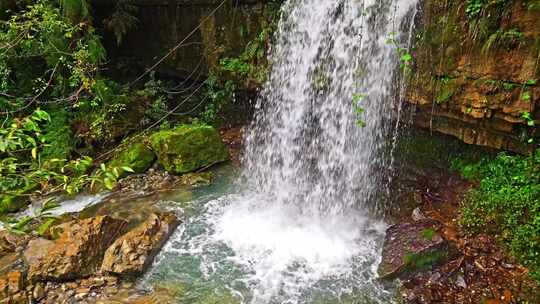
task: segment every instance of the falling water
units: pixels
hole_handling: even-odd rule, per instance
[[[396,47],[388,42],[389,38],[401,39],[400,28],[408,29],[417,0],[288,0],[282,7],[281,18],[270,57],[271,72],[257,104],[256,115],[246,137],[245,169],[241,181],[245,185],[239,193],[223,196],[206,203],[204,211],[174,235],[149,277],[159,281],[176,266],[174,273],[190,272],[180,260],[197,260],[204,280],[222,282],[245,303],[263,304],[270,303],[339,303],[348,297],[356,303],[391,303],[392,292],[378,282],[376,272],[385,225],[368,211],[376,208],[384,179],[383,170],[387,162],[383,156],[393,111],[392,104],[400,88],[394,84],[399,72]],[[365,127],[359,126],[359,120],[365,122]]]
[[[298,0],[286,2],[282,10],[282,17],[277,34],[277,39],[271,56],[272,70],[259,102],[256,117],[247,138],[246,177],[255,191],[265,193],[273,204],[296,205],[305,213],[337,214],[352,207],[373,207],[377,191],[381,190],[381,171],[384,167],[384,159],[381,155],[388,129],[386,123],[391,115],[392,99],[394,95],[393,84],[398,65],[395,45],[388,42],[401,27],[408,14],[415,6],[416,0],[326,0]],[[359,127],[359,120],[365,121],[365,127]],[[356,109],[360,107],[364,111],[360,116]]]

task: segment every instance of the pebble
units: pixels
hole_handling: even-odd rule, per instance
[[[427,218],[425,216],[419,207],[418,207],[414,209],[411,216],[414,221],[420,221]]]
[[[42,283],[37,283],[35,287],[34,288],[32,295],[33,295],[34,299],[38,300],[42,299],[45,295],[45,290]]]
[[[467,285],[463,276],[462,275],[458,275],[456,279],[456,285],[462,288],[466,289],[467,287]]]

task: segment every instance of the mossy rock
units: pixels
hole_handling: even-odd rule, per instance
[[[28,203],[24,198],[24,197],[12,195],[4,195],[0,196],[0,215],[2,215],[18,211],[25,207]]]
[[[384,243],[381,262],[378,267],[378,273],[380,278],[385,279],[406,278],[415,272],[425,270],[440,264],[448,260],[454,253],[453,248],[450,248],[449,243],[437,232],[440,227],[439,223],[430,219],[424,219],[417,222],[396,224],[387,230]]]
[[[142,142],[140,142],[131,145],[124,149],[119,153],[108,163],[108,167],[112,168],[115,167],[119,168],[126,167],[133,169],[134,173],[143,173],[149,168],[150,168],[156,159],[156,156],[154,152]],[[124,176],[128,174],[128,172],[121,170],[122,171],[121,175]]]
[[[182,174],[191,172],[228,160],[228,152],[217,131],[213,127],[204,125],[181,125],[173,129],[157,132],[150,136],[150,142],[153,149],[157,155],[159,162],[167,171],[178,174]]]

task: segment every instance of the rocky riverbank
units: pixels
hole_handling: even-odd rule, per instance
[[[476,184],[465,179],[458,173],[449,169],[452,155],[477,153],[476,149],[463,146],[448,138],[437,139],[422,132],[406,137],[404,146],[412,147],[410,151],[400,150],[396,177],[393,182],[391,191],[395,194],[392,203],[395,207],[390,217],[394,225],[387,230],[383,251],[382,261],[379,266],[379,274],[383,280],[398,280],[400,287],[398,293],[402,303],[522,303],[526,301],[533,303],[540,302],[539,286],[529,275],[527,270],[507,254],[496,235],[481,234],[471,235],[459,225],[460,211],[466,195]],[[482,155],[489,152],[478,151]]]
[[[91,206],[77,212],[47,219],[43,222],[37,218],[28,224],[36,230],[29,234],[22,234],[7,230],[0,231],[0,303],[92,303],[132,289],[133,282],[146,271],[162,247],[181,221],[182,215],[163,211],[151,206],[134,208],[115,206],[114,202],[121,198],[126,202],[130,197],[134,200],[167,189],[182,187],[189,188],[212,180],[212,173],[196,173],[228,159],[229,155],[228,149],[222,141],[218,131],[209,126],[185,125],[170,130],[157,132],[147,137],[142,136],[136,140],[129,140],[117,150],[108,165],[123,169],[120,175],[125,176],[117,185],[114,193],[95,207]]]

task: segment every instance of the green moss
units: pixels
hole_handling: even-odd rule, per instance
[[[169,172],[180,174],[192,172],[198,169],[204,168],[228,159],[228,152],[218,133],[213,127],[204,125],[181,125],[173,129],[157,132],[150,136],[150,142],[153,149],[157,154],[159,163]]]
[[[414,254],[416,253],[408,253],[403,257],[403,261],[406,266],[407,270],[424,270],[429,269],[447,259],[448,255],[446,251],[434,250],[436,251]]]
[[[108,167],[112,168],[115,167],[120,168],[124,167],[128,167],[132,169],[136,173],[143,173],[155,162],[156,156],[154,152],[148,147],[143,143],[139,142],[131,145],[124,149],[115,157],[109,162]],[[127,175],[126,171],[122,170],[122,175]]]
[[[422,231],[422,237],[427,240],[432,241],[436,233],[436,231],[435,230],[431,228],[427,228]]]
[[[47,144],[43,149],[41,156],[42,160],[55,159],[69,159],[72,152],[75,146],[75,142],[71,128],[69,113],[63,109],[59,111],[51,112],[51,121],[45,128],[43,138]]]
[[[436,99],[437,103],[442,103],[447,102],[457,93],[460,86],[459,79],[444,78],[439,81],[438,82],[437,95]]]
[[[0,199],[0,215],[2,215],[18,211],[27,205],[27,204],[26,200],[22,197],[13,195],[2,195]]]

